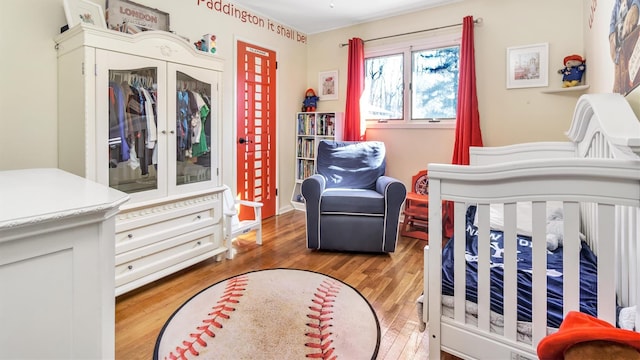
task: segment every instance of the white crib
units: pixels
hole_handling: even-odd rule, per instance
[[[586,94],[578,100],[568,135],[571,141],[532,143],[492,148],[471,148],[471,166],[429,164],[429,225],[430,243],[425,249],[423,319],[428,325],[430,359],[439,359],[441,350],[465,359],[537,359],[536,348],[540,340],[555,329],[547,327],[547,206],[549,201],[560,201],[564,215],[562,314],[579,309],[580,293],[579,255],[583,238],[597,257],[597,316],[611,323],[616,324],[616,303],[623,308],[637,305],[640,294],[637,260],[640,256],[640,148],[640,124],[625,98],[618,94]],[[443,244],[435,239],[442,239],[442,201],[454,201],[454,239],[465,239],[466,225],[465,217],[468,206],[475,205],[477,209],[477,302],[471,305],[467,300],[465,278],[467,264],[465,260],[465,241],[453,241],[454,290],[445,312],[442,293]],[[531,322],[524,325],[531,331],[526,337],[521,334],[523,324],[517,320],[517,257],[515,239],[518,232],[517,210],[522,203],[531,203],[532,283]],[[490,305],[490,275],[492,263],[490,204],[504,204],[503,299],[503,313],[497,327]],[[640,329],[640,317],[636,309],[635,314],[635,329]],[[471,306],[477,315],[467,314]]]

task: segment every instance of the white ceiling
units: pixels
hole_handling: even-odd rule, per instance
[[[267,17],[283,25],[289,26],[303,33],[312,34],[366,22],[373,20],[402,14],[455,2],[463,0],[314,0],[310,1],[292,0],[231,0],[245,9]]]

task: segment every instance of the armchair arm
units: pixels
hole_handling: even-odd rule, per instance
[[[307,204],[312,203],[319,203],[320,198],[326,187],[326,180],[323,175],[315,174],[304,180],[301,186],[301,193],[304,199]]]
[[[307,240],[307,248],[318,248],[319,244],[320,203],[321,196],[325,189],[326,185],[326,180],[323,175],[315,174],[305,179],[301,185],[301,193],[304,199],[306,208]]]
[[[254,211],[259,211],[262,206],[263,208],[263,203],[246,200],[235,200],[235,204],[240,204],[238,205],[254,208]],[[235,210],[235,206],[232,210],[228,209],[224,209],[223,213],[224,213],[225,216],[230,217],[235,216],[239,213]]]
[[[253,208],[254,214],[254,220],[262,221],[261,208],[263,207],[263,203],[259,202],[252,201],[246,200],[237,200],[236,202],[241,206],[250,207],[248,208]],[[258,243],[261,244],[261,237]],[[261,224],[260,227],[261,229]]]
[[[238,200],[237,203],[241,205],[252,207],[255,208],[264,206],[263,205],[263,203],[246,200]]]
[[[381,194],[386,196],[390,196],[395,199],[401,199],[398,205],[402,205],[402,202],[404,202],[406,195],[406,188],[404,184],[398,180],[392,177],[388,176],[382,176],[377,179],[376,184],[376,191]]]
[[[399,216],[401,211],[402,206],[406,198],[406,188],[404,184],[397,179],[387,176],[380,176],[376,183],[376,191],[379,193],[384,195],[386,204],[385,209],[385,229],[384,242],[383,246],[385,251],[394,251],[398,235]]]

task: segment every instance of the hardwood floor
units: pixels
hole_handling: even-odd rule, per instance
[[[151,359],[158,334],[169,316],[181,305],[196,293],[212,284],[238,274],[253,270],[280,267],[313,270],[338,278],[359,290],[374,307],[381,325],[381,343],[377,359],[393,360],[400,359],[428,359],[427,334],[418,330],[418,318],[415,302],[422,291],[423,277],[423,255],[424,241],[407,237],[400,237],[395,253],[389,254],[362,254],[312,251],[305,248],[304,212],[293,211],[263,221],[263,246],[256,245],[253,235],[248,235],[234,242],[237,253],[234,259],[217,262],[211,259],[121,296],[116,299],[116,359]]]

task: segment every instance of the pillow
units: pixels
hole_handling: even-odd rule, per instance
[[[553,251],[562,245],[563,231],[562,220],[563,222],[563,203],[560,201],[546,201],[547,248]],[[517,216],[516,231],[519,235],[532,237],[532,202],[518,202],[516,205]],[[490,229],[504,232],[504,206],[501,204],[490,204]],[[476,210],[474,221],[476,227],[478,223],[478,215]]]
[[[516,204],[517,212],[517,223],[516,225],[517,233],[524,236],[532,236],[532,202],[519,202]],[[504,206],[501,204],[490,204],[490,228],[499,231],[504,231]],[[563,206],[561,201],[550,201],[546,203],[547,216],[547,220],[556,217],[562,218],[562,208]],[[478,220],[478,214],[476,212],[473,224],[477,226]]]
[[[385,174],[386,164],[385,156],[386,154],[384,142],[374,141],[353,142],[343,141],[331,141],[323,140],[318,144],[317,161],[317,173],[322,175],[327,179],[326,188],[333,188],[368,189],[375,190],[377,179]]]

